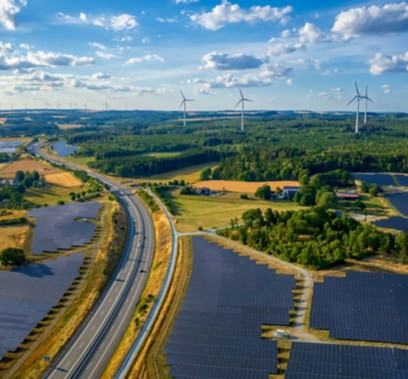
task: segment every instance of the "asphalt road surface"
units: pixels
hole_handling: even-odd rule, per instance
[[[100,377],[117,346],[131,320],[146,283],[154,252],[154,230],[151,218],[145,206],[140,202],[126,189],[102,175],[89,172],[87,173],[109,185],[112,192],[116,194],[128,213],[128,236],[125,251],[111,280],[95,306],[58,357],[53,359],[52,365],[45,375],[46,378],[54,379],[79,378],[91,379]],[[62,164],[56,160],[41,153],[39,144],[34,144],[30,149],[32,153],[56,164]],[[64,164],[73,170],[78,168],[71,164]]]

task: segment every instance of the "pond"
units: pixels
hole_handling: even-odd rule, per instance
[[[72,154],[78,150],[78,146],[70,145],[65,141],[59,141],[53,144],[53,149],[57,152],[59,156],[64,157],[68,156]]]

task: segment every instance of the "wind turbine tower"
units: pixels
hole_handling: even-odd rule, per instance
[[[235,106],[235,108],[240,104],[242,105],[241,112],[241,131],[244,131],[245,129],[244,110],[245,112],[244,105],[245,101],[253,102],[254,101],[246,98],[245,98],[242,92],[241,88],[239,88],[239,90],[241,98]]]
[[[186,127],[186,103],[190,101],[194,101],[194,99],[187,99],[182,92],[181,90],[180,93],[183,99],[180,105],[180,109],[183,105],[184,114],[183,119],[183,126]]]
[[[366,101],[365,106],[364,122],[364,126],[368,125],[367,124],[367,113],[368,105],[368,101],[373,102],[368,96],[368,86],[366,86],[366,90],[365,97],[364,97]]]
[[[367,97],[360,95],[358,87],[356,82],[355,81],[356,94],[349,102],[347,105],[351,104],[355,100],[357,100],[357,109],[356,116],[355,133],[358,134],[359,132],[359,122],[360,104],[360,99],[364,99]]]

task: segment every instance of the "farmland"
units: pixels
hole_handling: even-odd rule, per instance
[[[242,213],[250,209],[257,208],[264,210],[271,207],[276,210],[282,211],[289,209],[294,210],[303,208],[293,202],[281,201],[273,201],[275,202],[256,200],[245,200],[240,198],[238,194],[232,193],[219,196],[208,197],[202,196],[180,195],[179,190],[165,191],[164,197],[169,201],[171,210],[177,221],[176,226],[179,231],[184,232],[197,231],[199,227],[206,229],[228,226],[232,218],[240,218]]]
[[[25,156],[18,160],[4,166],[0,171],[0,176],[7,178],[13,178],[18,170],[23,172],[30,171],[37,171],[41,175],[51,175],[57,173],[61,173],[61,170],[53,167],[47,163],[42,161],[36,160],[27,156]]]
[[[227,191],[243,193],[247,193],[254,194],[258,188],[266,184],[270,186],[272,191],[276,191],[278,188],[283,189],[284,186],[298,186],[300,185],[298,181],[277,181],[255,182],[232,181],[218,180],[211,180],[209,181],[201,181],[194,184],[194,187],[198,188],[202,187],[206,187],[214,191]]]

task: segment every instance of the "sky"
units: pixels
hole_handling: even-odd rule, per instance
[[[65,108],[178,110],[182,99],[180,92],[193,101],[187,104],[190,111],[232,110],[240,98],[239,89],[252,101],[245,104],[248,110],[275,110],[354,111],[356,104],[346,105],[356,94],[355,80],[363,96],[368,85],[368,96],[374,101],[368,105],[371,111],[408,111],[408,2],[367,1],[241,0],[100,0],[96,1],[14,0],[0,0],[0,109]]]

